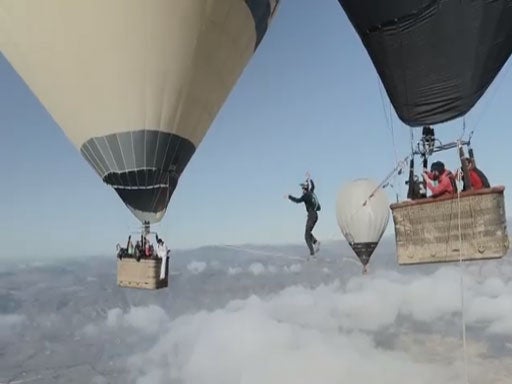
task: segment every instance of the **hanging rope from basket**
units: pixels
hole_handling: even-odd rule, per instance
[[[463,242],[462,237],[461,218],[460,189],[461,188],[457,188],[458,221],[459,249],[460,282],[461,306],[461,322],[463,354],[464,369],[465,383],[469,384],[466,341],[466,331],[465,312],[464,281],[464,271],[462,249]],[[460,154],[462,149],[462,145],[460,139],[458,142],[458,154]],[[459,180],[460,183],[460,177]]]

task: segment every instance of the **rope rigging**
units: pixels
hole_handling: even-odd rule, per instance
[[[501,79],[496,78],[492,85],[488,95],[479,115],[478,116],[472,128],[472,134],[478,128],[481,121],[483,117],[488,110],[488,108],[503,83],[505,82],[504,79],[508,76],[511,66],[510,61],[504,65],[502,71],[498,75]]]
[[[386,104],[384,95],[385,91],[381,82],[377,77],[377,83],[379,91],[384,117],[386,121],[386,126],[390,132],[393,150],[395,164],[399,163],[397,147],[393,121],[393,108],[391,103],[388,98],[388,108],[386,111]],[[393,182],[386,185],[390,185],[395,192],[396,196],[396,201],[399,202],[399,191],[395,188],[397,174],[393,174]]]
[[[462,236],[461,219],[461,215],[460,194],[461,189],[460,186],[457,190],[458,219],[459,250],[459,254],[460,278],[461,309],[461,317],[462,339],[464,370],[465,383],[469,384],[468,367],[467,360],[466,337],[466,329],[464,299],[464,271],[462,251]],[[459,140],[458,145],[459,151],[463,148]]]

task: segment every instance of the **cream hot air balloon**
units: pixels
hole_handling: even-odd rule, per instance
[[[79,1],[57,0],[0,0],[0,48],[2,53],[103,181],[115,189],[122,200],[139,220],[146,223],[154,223],[162,220],[179,178],[266,32],[280,0],[93,0]]]
[[[337,197],[337,219],[340,230],[358,257],[365,268],[368,263],[384,232],[388,223],[390,215],[389,202],[385,192],[373,180],[367,179],[356,179],[343,186]]]

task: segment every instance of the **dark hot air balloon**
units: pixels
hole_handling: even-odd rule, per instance
[[[338,0],[364,45],[381,79],[399,118],[409,126],[433,125],[465,115],[483,95],[512,53],[512,0]]]

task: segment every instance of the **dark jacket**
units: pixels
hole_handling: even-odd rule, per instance
[[[310,178],[310,184],[311,186],[307,192],[304,192],[300,198],[295,197],[291,195],[288,195],[288,199],[296,203],[304,203],[307,212],[313,212],[320,211],[321,207],[315,194],[314,193],[315,186],[313,181]]]

